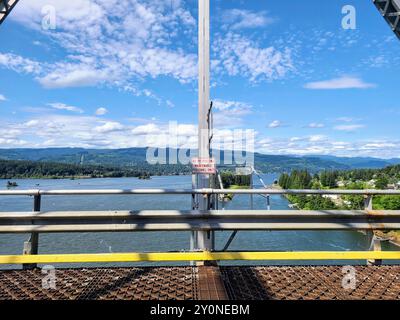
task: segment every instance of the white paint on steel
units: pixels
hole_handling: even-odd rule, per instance
[[[199,102],[198,115],[198,148],[199,158],[210,158],[209,126],[207,117],[210,105],[210,4],[210,0],[199,0],[199,6],[198,39],[198,66],[199,70],[198,89],[198,98]],[[196,232],[196,241],[198,249],[212,249],[212,238],[208,232]],[[197,188],[209,188],[210,186],[209,174],[197,174]],[[197,201],[200,210],[207,210],[208,203],[208,199],[202,195],[197,195]]]

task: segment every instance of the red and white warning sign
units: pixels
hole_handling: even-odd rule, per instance
[[[192,166],[193,174],[216,174],[216,162],[214,158],[192,158]]]

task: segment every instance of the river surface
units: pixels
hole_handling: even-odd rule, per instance
[[[169,251],[189,250],[189,232],[124,232],[122,233],[72,233],[40,234],[40,240],[39,253],[97,253],[120,252]],[[359,232],[343,231],[241,231],[237,235],[231,245],[230,250],[252,251],[307,251],[319,250],[330,251],[365,250],[368,246],[365,236]],[[107,196],[42,196],[42,210],[60,211],[65,210],[149,210],[165,209],[188,210],[191,206],[191,197],[187,195],[115,195]],[[85,179],[78,180],[26,179],[14,180],[19,184],[15,189],[101,189],[170,188],[191,188],[191,176],[162,176],[154,177],[150,180],[141,180],[133,178]],[[0,254],[22,254],[23,244],[30,236],[26,234],[0,234]],[[33,197],[22,196],[0,196],[0,212],[11,211],[32,211]],[[236,195],[232,201],[226,205],[226,209],[250,209],[250,195]],[[248,262],[240,261],[238,264],[333,264],[346,264],[346,261],[312,262],[292,262],[284,261],[274,262],[266,261]],[[286,199],[280,196],[271,196],[271,209],[288,209],[288,203]],[[216,249],[220,250],[225,244],[231,233],[227,232],[216,232]],[[266,209],[265,199],[260,196],[254,196],[254,209]],[[263,175],[264,182],[271,183],[275,179],[276,175]],[[394,250],[399,249],[388,243],[383,243],[383,250]],[[0,189],[6,189],[7,180],[0,180]],[[255,187],[262,187],[255,177]],[[128,264],[102,264],[123,266]],[[362,264],[366,261],[357,261],[353,263]],[[223,264],[237,264],[234,262],[226,262]],[[10,266],[0,266],[0,268],[10,268]]]

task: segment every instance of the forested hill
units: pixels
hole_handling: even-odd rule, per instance
[[[45,148],[43,149],[0,149],[0,159],[9,160],[24,160],[70,164],[79,165],[89,165],[115,167],[126,167],[141,171],[152,171],[156,174],[163,173],[172,174],[175,172],[185,173],[190,172],[189,166],[167,166],[163,165],[159,166],[150,166],[146,161],[146,148],[108,149],[59,148]],[[392,164],[400,163],[400,159],[393,159],[389,160],[372,158],[339,158],[331,156],[303,156],[266,155],[255,152],[255,167],[263,173],[272,172],[279,173],[306,168],[311,172],[318,172],[322,170],[347,170],[357,168],[382,168]]]
[[[166,173],[164,168],[155,165],[151,167],[151,170],[147,170],[143,168],[129,167],[116,167],[93,165],[81,165],[62,163],[46,162],[28,161],[6,160],[0,160],[0,179],[33,178],[50,178],[54,179],[61,178],[94,178],[127,177],[132,177],[147,178],[151,175],[160,175],[169,174],[173,175],[180,174],[181,170],[175,167],[168,167],[172,170]]]

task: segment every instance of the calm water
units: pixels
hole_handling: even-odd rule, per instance
[[[41,234],[39,252],[43,254],[48,253],[93,253],[116,252],[154,251],[175,251],[189,248],[189,232],[159,232],[123,233],[97,233]],[[365,250],[367,246],[366,237],[359,232],[313,231],[289,231],[271,232],[265,231],[243,232],[238,233],[230,248],[232,250],[250,250],[281,251],[314,250],[340,251],[347,250]],[[185,195],[171,196],[116,195],[118,196],[43,196],[42,201],[42,210],[120,210],[167,209],[190,210],[191,202],[190,196]],[[68,180],[32,179],[16,180],[19,186],[15,189],[125,189],[142,188],[191,188],[191,177],[187,176],[168,177],[155,177],[150,180],[140,180],[133,178]],[[28,239],[30,235],[10,235],[0,234],[0,254],[21,254],[24,241]],[[33,199],[29,197],[21,196],[16,197],[0,196],[0,211],[31,211]],[[234,196],[233,201],[226,205],[226,209],[250,209],[250,196]],[[287,200],[279,196],[272,196],[271,201],[271,209],[289,209]],[[231,232],[218,232],[216,236],[216,249],[222,249]],[[259,196],[254,196],[254,209],[266,209],[265,199]],[[277,176],[264,174],[263,178],[266,183],[271,183]],[[264,262],[264,264],[295,264],[291,262],[283,261],[281,262]],[[397,250],[394,246],[384,243],[384,250]],[[6,180],[0,180],[0,189],[6,189]],[[251,262],[238,262],[242,264],[251,264]],[[259,260],[256,264],[263,264]],[[362,260],[356,263],[364,263]]]

